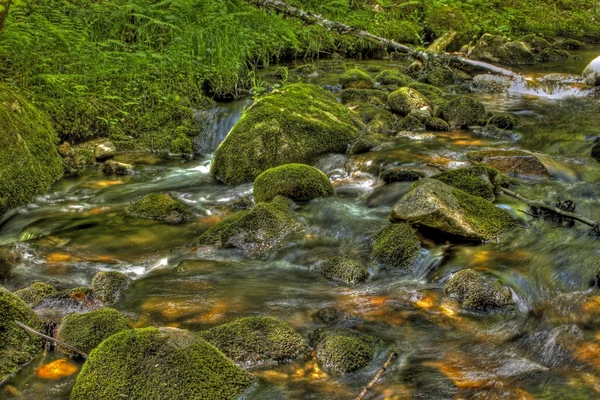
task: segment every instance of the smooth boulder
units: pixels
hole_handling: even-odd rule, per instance
[[[116,149],[115,145],[111,142],[107,141],[99,144],[94,148],[94,156],[97,160],[101,161],[109,159],[116,155]]]
[[[295,201],[308,201],[316,198],[320,198],[332,196],[334,192],[333,186],[327,176],[318,169],[308,165],[300,164],[288,164],[281,166],[272,168],[260,174],[254,182],[254,197],[257,202],[267,202],[279,195],[289,198]]]
[[[600,56],[592,61],[585,69],[582,75],[584,79],[584,84],[591,86],[600,86]]]

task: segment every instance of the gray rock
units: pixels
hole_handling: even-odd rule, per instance
[[[584,79],[584,84],[592,86],[600,86],[600,56],[596,58],[587,66],[582,75]]]
[[[94,157],[98,160],[104,160],[112,158],[116,155],[116,149],[115,145],[111,142],[107,141],[99,144],[94,148]]]

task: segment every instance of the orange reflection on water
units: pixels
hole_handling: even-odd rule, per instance
[[[79,371],[79,367],[75,364],[71,363],[67,358],[63,358],[44,365],[37,370],[37,376],[43,379],[51,380],[64,378],[73,375]]]

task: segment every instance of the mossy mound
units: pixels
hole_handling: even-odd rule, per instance
[[[364,127],[357,114],[338,103],[332,94],[314,85],[296,84],[286,86],[282,91],[264,97],[258,100],[246,111],[216,151],[211,167],[212,172],[216,178],[230,185],[252,182],[260,173],[275,166],[292,163],[301,163],[310,164],[323,154],[332,153],[345,153],[349,145],[357,138]]]
[[[151,219],[161,221],[172,224],[177,224],[185,222],[191,216],[191,212],[184,207],[183,205],[168,194],[149,194],[136,201],[132,202],[127,208],[127,212],[138,218]]]
[[[427,73],[423,78],[422,82],[437,86],[450,85],[455,82],[455,77],[453,71],[447,68],[435,68]]]
[[[472,195],[481,197],[489,201],[495,201],[495,187],[490,178],[490,173],[495,170],[482,166],[478,166],[470,168],[461,168],[444,172],[434,176],[431,178],[439,180],[449,185],[464,191]],[[498,170],[494,172],[498,175]]]
[[[458,50],[461,45],[470,41],[473,28],[473,24],[469,19],[468,15],[456,8],[444,5],[436,5],[427,18],[425,30],[435,39],[442,37],[446,33],[453,31],[457,33],[455,40],[448,45],[448,50],[453,51]]]
[[[366,105],[362,105],[357,110],[357,112],[360,116],[362,120],[367,126],[368,130],[371,132],[383,134],[388,134],[392,132],[394,127],[395,119],[392,113],[385,108]]]
[[[301,335],[283,321],[270,317],[249,317],[236,320],[200,333],[200,336],[220,350],[229,358],[241,366],[251,368],[288,362],[304,356],[309,352],[309,346]]]
[[[600,141],[598,141],[592,148],[591,153],[591,157],[600,162]]]
[[[374,148],[380,145],[383,141],[379,136],[372,134],[364,134],[358,139],[353,143],[348,152],[348,155],[351,156],[362,154],[370,151]]]
[[[399,71],[395,70],[384,70],[377,75],[375,79],[378,82],[383,85],[387,85],[401,87],[409,85],[413,80],[411,77]]]
[[[126,318],[115,309],[108,308],[104,308],[84,313],[76,313],[70,314],[63,318],[59,326],[57,334],[57,339],[82,351],[88,353],[98,346],[102,341],[115,334],[130,328]]]
[[[419,239],[415,231],[410,225],[403,223],[398,223],[390,225],[378,232],[375,238],[371,254],[372,260],[386,268],[395,269],[408,269],[417,259],[419,255],[420,245]]]
[[[409,83],[408,87],[416,90],[427,98],[431,103],[436,104],[441,99],[444,94],[443,90],[439,88],[429,84],[420,82],[414,82],[410,84]]]
[[[295,201],[308,201],[317,198],[328,197],[334,195],[334,189],[328,177],[321,171],[311,166],[302,164],[287,164],[266,170],[258,176],[254,182],[254,195],[256,202],[267,202],[279,195],[289,198]]]
[[[393,222],[407,222],[445,234],[447,239],[458,238],[462,240],[479,241],[488,241],[500,239],[504,233],[516,226],[516,223],[506,211],[494,206],[491,202],[448,185],[436,179],[424,179],[415,183],[409,192],[396,203],[391,212],[389,218]]]
[[[448,102],[442,109],[443,119],[447,121],[452,127],[465,128],[474,125],[482,124],[482,121],[486,121],[486,111],[484,105],[479,101],[467,96],[460,96]]]
[[[184,133],[179,133],[177,137],[170,142],[169,147],[169,152],[173,154],[189,154],[193,153],[193,144],[191,139]]]
[[[14,294],[20,298],[32,307],[36,307],[42,300],[53,293],[57,292],[57,289],[53,286],[43,282],[35,282],[25,288],[15,291]]]
[[[18,371],[23,364],[29,362],[42,348],[42,341],[36,336],[30,335],[20,328],[14,322],[15,320],[19,321],[30,327],[39,331],[42,327],[42,323],[40,319],[31,308],[24,301],[1,286],[0,288],[0,383],[12,374]]]
[[[321,265],[321,272],[328,278],[348,283],[356,283],[366,281],[369,277],[369,272],[365,266],[347,257],[331,257]]]
[[[363,71],[359,69],[350,69],[342,74],[340,77],[339,82],[342,86],[343,89],[348,89],[352,88],[357,89],[371,89],[375,86],[375,82],[373,80],[368,74]]]
[[[60,178],[65,170],[64,163],[56,148],[57,136],[47,116],[39,111],[12,88],[5,84],[0,84],[0,159],[0,216],[10,209],[23,205],[32,200],[35,196],[48,190],[51,184]]]
[[[121,296],[127,289],[133,281],[129,277],[122,273],[117,271],[101,271],[96,274],[92,280],[92,287],[94,296],[102,301],[106,305],[111,305],[118,301]]]
[[[403,115],[408,115],[413,110],[419,110],[430,106],[429,102],[425,96],[415,89],[407,87],[403,87],[389,94],[388,99],[388,104],[393,111]]]
[[[252,257],[262,257],[272,250],[279,248],[287,237],[302,230],[303,226],[298,220],[295,214],[290,208],[292,202],[286,198],[278,196],[269,203],[259,203],[251,210],[246,210],[235,213],[212,227],[200,236],[198,243],[202,245],[215,245],[227,248],[239,248]]]
[[[518,119],[514,116],[508,113],[495,113],[488,121],[488,125],[496,126],[501,129],[508,129],[508,130],[517,128],[519,124]]]
[[[396,123],[396,131],[417,131],[424,130],[425,126],[417,116],[410,114]]]
[[[528,44],[519,41],[515,42],[508,42],[504,37],[495,35],[485,34],[478,41],[469,54],[470,57],[477,60],[488,61],[494,63],[500,63],[512,65],[532,64],[536,62],[536,58]]]
[[[385,170],[380,173],[379,178],[383,180],[387,184],[394,182],[403,182],[416,181],[420,179],[421,175],[416,171],[400,167]]]
[[[476,271],[469,269],[463,269],[454,274],[451,279],[447,282],[444,288],[445,293],[458,298],[464,308],[470,310],[484,311],[506,309],[514,306],[511,296],[510,290],[497,282],[490,284]]]
[[[107,339],[91,352],[78,377],[71,394],[71,400],[96,400],[117,399],[125,397],[134,400],[153,400],[166,399],[177,400],[200,399],[235,399],[247,389],[253,381],[253,376],[238,367],[211,344],[187,331],[170,328],[152,328],[129,329],[112,336]]]
[[[377,350],[383,343],[372,336],[351,329],[343,328],[320,328],[311,334],[310,338],[316,350],[316,357],[322,367],[330,372],[341,374],[351,373],[360,370],[369,364],[373,359]]]
[[[449,131],[450,129],[450,125],[445,121],[439,118],[433,117],[429,117],[425,119],[424,124],[426,129],[434,131]]]
[[[383,105],[387,101],[388,93],[381,90],[371,89],[346,89],[341,92],[341,98],[342,104],[347,105],[359,105],[363,104],[378,105]]]

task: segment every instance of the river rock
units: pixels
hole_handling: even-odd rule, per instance
[[[510,290],[497,282],[493,284],[488,283],[478,272],[471,269],[463,269],[454,274],[444,287],[444,292],[452,296],[457,297],[463,307],[468,310],[487,311],[505,309],[509,309],[514,306]]]
[[[600,55],[590,63],[585,69],[582,75],[584,79],[584,84],[592,86],[600,86]]]
[[[171,328],[156,328],[152,327],[142,329],[128,329],[111,336],[105,340],[92,352],[81,370],[71,394],[70,400],[95,400],[118,399],[124,396],[134,399],[156,400],[163,399],[179,400],[198,399],[236,399],[253,383],[253,376],[237,366],[213,346],[198,336],[188,331]]]
[[[58,290],[53,286],[43,282],[35,282],[25,288],[15,291],[14,294],[20,298],[32,307],[34,308],[45,298],[54,293]]]
[[[359,135],[364,125],[357,114],[336,101],[333,95],[317,86],[302,84],[293,84],[287,86],[282,90],[257,100],[251,107],[247,109],[216,151],[210,170],[217,179],[231,185],[254,181],[259,174],[272,167],[292,163],[311,164],[324,154],[333,153],[345,153],[348,147]]]
[[[473,164],[485,163],[504,173],[515,175],[542,178],[550,178],[550,172],[541,160],[539,156],[535,154],[521,150],[486,150],[484,151],[475,151],[467,153],[468,160]]]
[[[356,283],[366,281],[369,277],[369,272],[367,268],[361,264],[347,257],[332,257],[321,264],[321,272],[328,278],[348,283]]]
[[[308,201],[317,198],[328,197],[334,195],[334,189],[328,177],[318,169],[308,165],[302,164],[287,164],[266,170],[258,176],[254,182],[254,195],[256,202],[267,202],[279,195],[287,197],[295,201]]]
[[[253,368],[260,366],[282,364],[303,357],[309,353],[309,346],[302,336],[286,323],[275,318],[267,317],[249,317],[236,320],[200,333],[200,336],[212,344],[229,358],[242,367]]]
[[[499,172],[485,166],[478,166],[470,168],[461,168],[444,172],[434,176],[431,178],[439,180],[449,185],[464,191],[472,195],[481,197],[489,201],[495,201],[495,185],[492,181]]]
[[[483,74],[477,75],[473,78],[473,85],[478,88],[484,90],[492,92],[506,92],[510,87],[512,83],[510,78],[505,76],[501,76],[488,74]]]
[[[94,157],[99,161],[103,161],[111,158],[116,155],[116,147],[111,141],[106,141],[95,146],[94,151]]]
[[[109,160],[104,163],[102,170],[104,174],[109,176],[112,175],[128,175],[133,174],[133,166],[129,164],[118,162],[113,160]]]
[[[367,104],[379,106],[383,105],[386,101],[388,96],[387,92],[381,90],[369,89],[346,89],[341,92],[341,98],[342,104],[349,105],[356,105]]]
[[[442,107],[442,112],[443,118],[450,126],[458,128],[467,128],[474,125],[485,125],[487,121],[487,115],[484,105],[479,101],[467,96],[461,96],[452,100]]]
[[[386,169],[380,173],[379,178],[387,184],[394,182],[410,182],[419,180],[420,178],[424,176],[423,172],[417,170],[404,167],[393,167],[395,168]]]
[[[425,179],[414,184],[412,189],[392,208],[389,218],[391,222],[408,222],[465,240],[478,241],[485,241],[498,240],[506,232],[517,224],[505,210],[495,207],[492,203],[446,184],[436,179]]]
[[[529,46],[524,42],[508,42],[504,37],[488,34],[486,34],[481,37],[473,48],[468,53],[469,57],[478,60],[494,63],[499,63],[511,65],[531,64],[535,63],[536,59]]]
[[[343,89],[347,89],[351,88],[356,89],[371,89],[375,86],[375,82],[373,80],[368,74],[363,71],[359,69],[351,69],[341,74],[339,81]]]
[[[413,80],[411,77],[397,70],[384,70],[377,75],[375,79],[378,82],[382,85],[387,86],[391,86],[400,87],[409,85]]]
[[[131,203],[127,208],[128,213],[138,218],[158,220],[170,224],[181,224],[191,217],[192,213],[179,202],[168,194],[149,194]]]
[[[117,271],[100,271],[92,278],[92,288],[95,297],[100,300],[106,305],[111,305],[117,302],[133,281],[129,277],[122,273]]]
[[[371,254],[371,257],[375,263],[379,264],[386,268],[393,269],[407,269],[412,266],[419,256],[420,244],[417,234],[408,224],[402,223],[399,223],[390,225],[378,232],[375,238]]]
[[[388,104],[393,111],[405,116],[409,114],[413,110],[418,110],[430,108],[430,104],[426,97],[417,90],[409,87],[403,87],[388,95]]]

